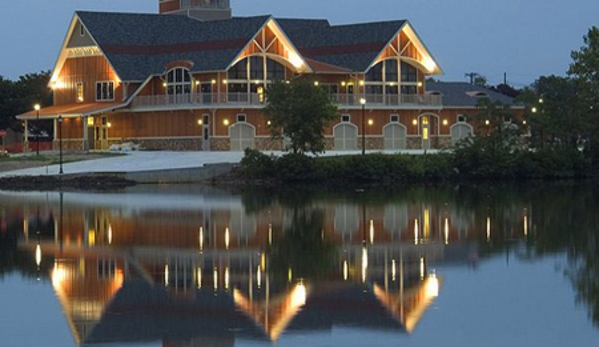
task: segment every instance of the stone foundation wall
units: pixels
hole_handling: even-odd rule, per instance
[[[228,138],[212,138],[210,139],[211,145],[211,150],[214,151],[230,151],[230,139]]]
[[[444,149],[452,147],[452,141],[451,136],[439,136],[438,139],[436,148],[440,149]]]
[[[332,137],[327,137],[324,139],[325,149],[327,151],[334,150],[334,138]]]
[[[365,142],[366,151],[367,150],[383,150],[384,148],[384,138],[382,137],[366,137]],[[358,149],[362,149],[362,139],[360,136],[358,139]]]
[[[269,137],[258,137],[260,138],[255,138],[255,148],[262,151],[282,151],[284,147],[283,140],[273,140]]]
[[[406,140],[406,149],[410,150],[413,149],[421,149],[422,147],[422,137],[418,136],[419,137],[407,137]]]
[[[65,151],[82,151],[83,149],[83,140],[81,139],[63,139],[62,142],[62,150]],[[57,141],[53,141],[53,150],[58,151],[60,150],[60,141],[56,140]]]

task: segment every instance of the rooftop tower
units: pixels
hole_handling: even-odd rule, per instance
[[[230,6],[230,0],[159,0],[159,14],[166,14],[185,15],[191,18],[203,21],[222,20],[231,18],[232,14]]]

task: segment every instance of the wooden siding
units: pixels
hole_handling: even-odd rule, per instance
[[[76,87],[78,83],[83,83],[84,93],[84,98],[83,102],[96,102],[96,82],[101,81],[112,81],[115,83],[114,98],[117,101],[122,99],[122,90],[119,78],[106,59],[102,56],[95,56],[93,57],[84,57],[70,58],[66,60],[58,76],[58,80],[63,86],[54,90],[54,105],[61,105],[77,103]]]

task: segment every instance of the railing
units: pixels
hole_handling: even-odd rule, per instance
[[[139,96],[135,98],[132,104],[133,107],[149,107],[199,105],[247,105],[260,106],[266,104],[266,99],[265,94],[240,92],[242,93],[216,93],[169,95]],[[420,95],[394,95],[372,94],[361,95],[343,94],[331,94],[332,101],[341,106],[360,106],[360,99],[365,97],[367,106],[442,106],[442,96],[426,94]]]
[[[209,8],[226,9],[230,8],[230,0],[181,0],[181,8],[184,9],[199,7],[204,8]]]

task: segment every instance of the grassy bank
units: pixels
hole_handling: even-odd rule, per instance
[[[470,147],[436,154],[415,155],[395,154],[370,154],[363,156],[311,157],[299,154],[288,154],[281,157],[268,156],[255,150],[247,150],[237,173],[241,179],[257,182],[279,183],[320,184],[345,184],[350,183],[373,184],[389,184],[418,182],[425,183],[433,183],[453,181],[487,181],[533,179],[570,179],[595,177],[592,161],[586,158],[584,154],[575,149],[565,148],[552,148],[536,151],[509,151],[474,148]]]

